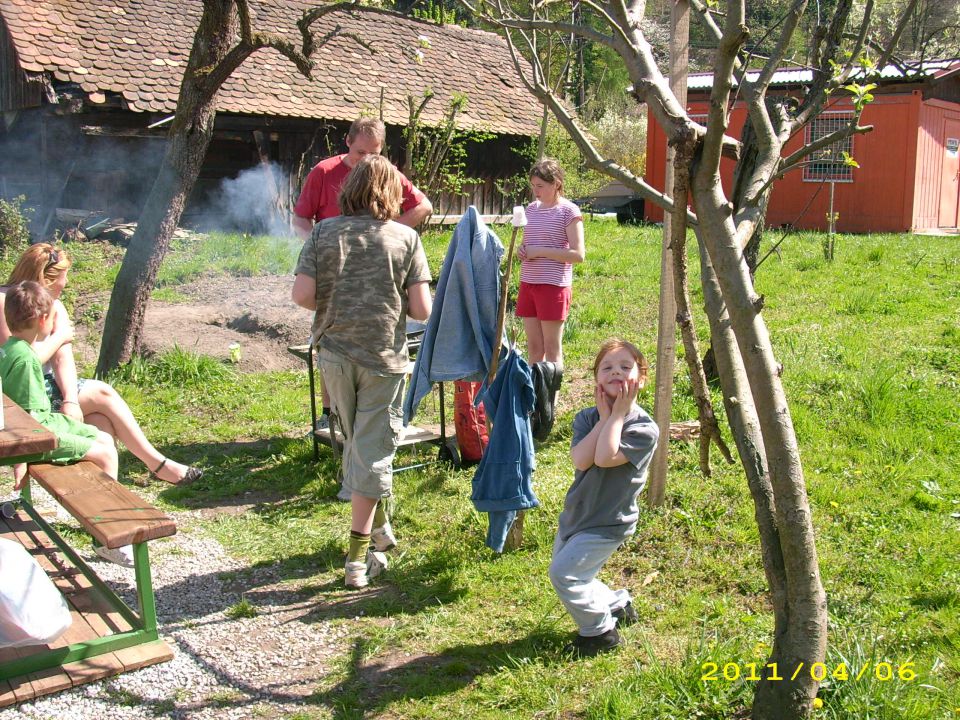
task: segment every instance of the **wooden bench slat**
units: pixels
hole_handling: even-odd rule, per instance
[[[176,525],[172,519],[123,486],[90,462],[80,462],[72,465],[35,464],[29,466],[30,475],[60,503],[98,541],[109,548],[145,542],[153,539],[170,536],[176,533]]]

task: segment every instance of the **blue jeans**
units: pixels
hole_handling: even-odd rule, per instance
[[[590,637],[600,635],[615,627],[616,621],[611,613],[626,606],[632,600],[627,589],[613,591],[596,577],[604,564],[623,542],[587,532],[580,532],[563,541],[557,536],[554,544],[553,555],[549,570],[550,580],[562,603],[577,625],[581,636]]]

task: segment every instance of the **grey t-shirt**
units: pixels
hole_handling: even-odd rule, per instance
[[[577,470],[574,481],[566,496],[558,527],[558,536],[564,541],[576,534],[585,531],[613,539],[627,539],[634,533],[639,514],[637,499],[645,484],[647,471],[657,444],[659,429],[651,417],[640,406],[634,405],[624,420],[619,449],[629,461],[619,466],[606,468],[593,465],[585,471]],[[599,423],[599,412],[594,406],[580,411],[574,419],[572,446],[580,442]]]
[[[343,355],[364,368],[390,374],[405,373],[409,360],[406,341],[407,290],[410,285],[430,281],[431,275],[420,239],[415,230],[394,221],[379,221],[368,215],[331,217],[317,224],[301,252],[295,272],[315,278],[317,308],[312,329],[312,339],[321,346]]]

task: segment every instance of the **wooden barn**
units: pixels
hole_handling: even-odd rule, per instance
[[[424,126],[439,126],[453,97],[466,95],[466,105],[456,118],[458,127],[473,134],[466,146],[464,175],[477,179],[459,194],[434,197],[435,217],[460,213],[471,203],[487,214],[508,212],[515,199],[503,184],[525,172],[530,161],[521,154],[538,132],[541,110],[517,77],[505,42],[495,34],[408,18],[373,8],[333,12],[313,25],[317,36],[334,35],[318,54],[312,82],[300,75],[289,61],[272,49],[259,50],[234,73],[221,90],[215,136],[184,218],[210,210],[224,182],[251,168],[269,167],[271,171],[252,184],[257,191],[270,186],[272,199],[233,197],[239,206],[268,202],[284,214],[296,200],[303,177],[318,159],[345,150],[342,140],[351,121],[362,115],[382,116],[388,128],[386,153],[399,165],[403,160],[403,128],[409,123],[411,98],[419,104],[428,90],[434,94],[421,115]],[[36,211],[33,224],[37,235],[48,229],[56,208],[83,208],[134,220],[155,175],[203,4],[176,0],[142,0],[136,3],[87,0],[0,0],[0,195],[9,199],[22,194]],[[286,34],[300,43],[296,23],[311,0],[251,0],[254,27]]]
[[[928,61],[907,74],[891,65],[870,81],[876,83],[875,100],[866,106],[859,124],[874,126],[873,131],[843,140],[776,183],[772,192],[767,219],[768,226],[791,226],[804,229],[827,229],[832,185],[836,229],[841,232],[903,232],[956,231],[960,209],[960,60]],[[785,147],[785,155],[840,127],[852,117],[852,104],[848,96],[832,98],[826,111],[795,136]],[[666,150],[664,133],[651,120],[648,132],[647,181],[663,189]],[[688,78],[688,111],[700,122],[706,120],[712,74],[693,74]],[[813,78],[810,70],[788,70],[775,73],[769,92],[792,94]],[[747,113],[745,104],[737,101],[731,113],[729,134],[739,138]],[[732,188],[733,161],[722,161],[723,187]],[[662,209],[647,202],[645,216],[650,221],[662,221]],[[840,162],[843,152],[849,153],[861,167],[855,168]]]

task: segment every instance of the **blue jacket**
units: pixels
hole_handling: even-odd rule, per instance
[[[535,402],[530,368],[515,349],[511,349],[499,367],[496,378],[482,398],[486,413],[493,423],[488,445],[473,478],[471,499],[477,510],[489,513],[489,525],[486,544],[497,552],[502,552],[507,533],[518,511],[540,505],[532,488],[532,476],[535,465],[533,440],[528,416]]]
[[[458,380],[483,381],[491,365],[494,347],[500,347],[495,338],[500,286],[499,267],[504,250],[501,241],[483,222],[474,206],[470,206],[454,230],[438,281],[433,307],[416,360],[404,403],[404,425],[409,424],[423,397],[429,393],[432,382]]]

